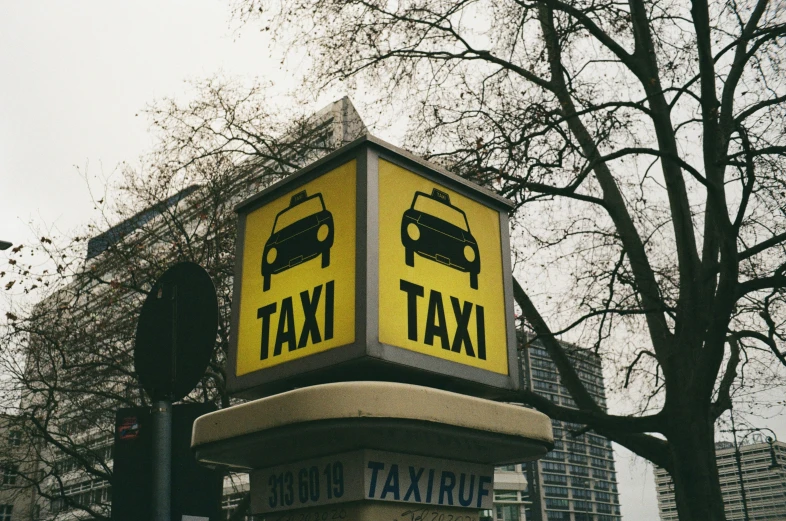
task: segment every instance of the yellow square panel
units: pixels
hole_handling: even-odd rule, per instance
[[[438,183],[385,160],[379,160],[379,342],[457,363],[508,375],[508,350],[499,211],[480,204]]]
[[[356,170],[356,160],[348,162],[247,214],[244,240],[236,367],[239,376],[355,342]]]

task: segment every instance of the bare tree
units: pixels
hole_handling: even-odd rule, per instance
[[[580,411],[571,411],[524,392],[519,398],[558,419],[582,423],[668,470],[673,476],[679,514],[682,521],[725,519],[714,455],[714,425],[730,406],[746,363],[767,370],[783,361],[786,216],[783,167],[786,156],[786,87],[783,73],[786,14],[783,3],[769,0],[600,2],[593,0],[297,0],[277,3],[243,0],[236,2],[239,19],[271,28],[286,45],[307,45],[314,59],[313,86],[357,78],[387,94],[390,103],[406,101],[413,108],[410,145],[517,202],[516,220],[529,254],[514,293],[525,322],[546,346]],[[620,360],[624,384],[649,390],[642,411],[618,417],[603,413],[581,384],[555,337],[577,335],[603,355]],[[539,263],[561,271],[556,284],[566,293],[553,293],[534,282],[552,272],[537,269]]]
[[[41,298],[33,307],[10,310],[0,332],[3,349],[0,353],[0,390],[9,424],[24,434],[29,453],[16,456],[21,479],[37,491],[42,518],[57,518],[60,512],[79,511],[81,516],[109,520],[111,500],[109,490],[112,480],[111,452],[116,408],[147,404],[147,398],[137,381],[133,363],[133,344],[139,309],[153,282],[172,264],[186,260],[198,263],[210,274],[218,292],[220,315],[215,349],[205,377],[185,401],[212,402],[223,408],[231,403],[225,384],[236,231],[234,204],[353,138],[364,129],[346,98],[311,117],[290,115],[288,121],[267,111],[262,88],[243,89],[226,81],[213,79],[197,84],[198,98],[182,105],[167,99],[148,108],[160,141],[154,151],[141,159],[138,167],[125,166],[112,204],[102,198],[95,201],[105,218],[75,238],[42,236],[35,256],[29,258],[28,247],[15,250],[2,276],[7,291],[38,291]],[[0,456],[8,462],[15,456],[9,452]]]

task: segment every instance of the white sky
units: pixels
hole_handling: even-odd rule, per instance
[[[66,2],[19,2],[0,0],[0,149],[0,237],[15,243],[29,240],[27,221],[31,219],[57,225],[66,231],[84,222],[92,210],[85,182],[74,166],[82,168],[94,182],[112,173],[116,165],[123,160],[133,161],[151,145],[145,116],[136,116],[148,103],[165,96],[178,96],[186,93],[185,79],[205,77],[222,70],[231,75],[264,76],[278,63],[268,58],[262,38],[254,31],[246,31],[240,39],[230,24],[227,7],[216,0],[118,3],[94,1]]]
[[[100,198],[104,179],[123,161],[133,162],[151,146],[151,137],[147,134],[148,120],[139,113],[147,104],[166,96],[188,96],[189,86],[183,80],[203,78],[221,71],[231,76],[277,80],[281,88],[296,87],[294,79],[282,84],[280,78],[292,78],[294,72],[280,70],[280,58],[271,58],[264,35],[250,27],[240,31],[230,20],[227,4],[214,0],[109,2],[96,0],[75,2],[0,0],[0,239],[18,244],[32,242],[36,236],[29,225],[69,231],[87,223],[94,212],[83,171]],[[629,521],[657,521],[658,513],[651,465],[625,451],[617,451],[617,465],[623,518]],[[7,255],[0,253],[0,271]],[[363,93],[349,93],[357,101]],[[331,100],[316,101],[316,106]]]

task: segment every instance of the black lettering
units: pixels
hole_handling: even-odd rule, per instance
[[[455,473],[448,471],[442,471],[440,483],[439,501],[437,502],[441,505],[445,504],[444,500],[446,494],[449,505],[453,506],[453,490],[455,486]]]
[[[268,481],[268,485],[270,488],[270,495],[268,499],[268,505],[272,508],[276,508],[278,501],[278,490],[276,476],[271,474]]]
[[[262,319],[261,341],[260,350],[260,360],[264,360],[268,358],[269,354],[270,319],[271,315],[276,312],[277,306],[276,302],[260,308],[258,308],[257,317]]]
[[[276,341],[273,356],[281,355],[283,343],[287,343],[289,351],[293,351],[297,349],[294,322],[294,317],[293,306],[291,297],[286,297],[282,302],[281,312],[280,313],[276,337]]]
[[[304,291],[300,293],[300,297],[304,315],[304,321],[303,326],[298,344],[298,348],[302,348],[306,346],[310,335],[313,344],[320,343],[322,339],[320,333],[316,315],[318,305],[322,290],[322,284],[314,288],[313,296],[310,301],[308,291]]]
[[[387,479],[379,499],[384,499],[388,493],[392,493],[395,500],[399,500],[400,494],[398,468],[398,464],[391,464]]]
[[[419,480],[424,472],[424,468],[420,468],[416,474],[415,467],[409,466],[410,485],[404,497],[403,501],[409,501],[410,496],[414,494],[414,500],[419,503],[421,502],[421,498],[419,488]]]
[[[417,314],[417,297],[424,297],[424,289],[422,286],[411,283],[400,278],[400,290],[407,292],[407,313],[408,335],[408,340],[418,341]]]
[[[486,349],[485,334],[484,311],[483,306],[477,305],[475,306],[476,312],[476,321],[478,358],[486,361]]]
[[[440,336],[442,348],[446,350],[450,349],[449,339],[447,330],[444,310],[441,293],[433,290],[431,290],[429,298],[424,342],[428,345],[433,345],[435,336]]]
[[[333,338],[334,314],[334,281],[328,281],[326,285],[325,314],[325,319],[324,336],[325,340],[329,340]]]
[[[490,491],[485,488],[485,485],[491,484],[493,480],[490,476],[480,476],[479,478],[478,499],[476,504],[476,508],[481,508],[482,501],[484,496],[488,496]]]
[[[288,506],[292,505],[294,501],[294,496],[293,483],[294,481],[292,472],[287,472],[284,476],[284,482],[285,486],[283,498],[283,503]]]
[[[459,300],[456,297],[450,296],[453,310],[457,324],[456,330],[452,345],[452,351],[457,353],[461,351],[462,343],[464,345],[468,356],[475,357],[474,351],[468,330],[468,326],[473,305],[471,302],[464,302],[463,309]]]
[[[372,461],[368,461],[367,467],[372,470],[372,473],[370,481],[369,493],[368,494],[369,498],[375,498],[375,491],[378,473],[379,471],[384,469],[384,463]]]
[[[464,497],[465,483],[467,475],[465,473],[461,473],[460,477],[459,488],[459,502],[462,506],[467,507],[471,505],[474,494],[474,486],[475,478],[474,474],[470,474],[469,490],[469,494],[467,498]]]
[[[432,499],[432,491],[433,487],[435,470],[430,468],[429,472],[427,486],[426,503],[430,503]]]

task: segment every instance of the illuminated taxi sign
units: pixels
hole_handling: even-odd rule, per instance
[[[352,143],[239,205],[238,243],[227,383],[231,393],[251,397],[310,384],[341,380],[400,380],[486,396],[500,396],[519,387],[507,226],[510,202],[370,136]]]
[[[243,247],[239,255],[241,275],[239,282],[240,299],[234,351],[234,372],[237,377],[284,364],[354,342],[355,288],[355,199],[356,163],[349,161],[294,189],[273,192],[273,200],[243,215],[239,241]]]
[[[446,186],[443,180],[424,176],[389,161],[381,160],[379,166],[379,337],[382,343],[466,366],[505,375],[509,372],[506,301],[500,212]]]

